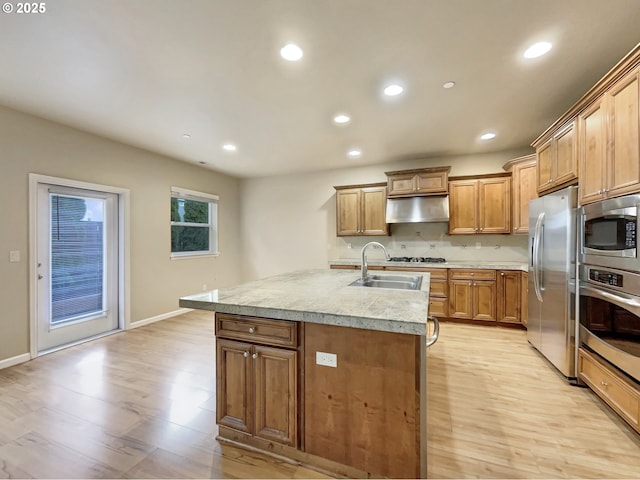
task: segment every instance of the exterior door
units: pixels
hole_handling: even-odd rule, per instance
[[[37,349],[40,353],[119,329],[118,278],[118,194],[38,183],[36,213],[36,244],[37,280],[36,287],[37,305],[36,309]]]

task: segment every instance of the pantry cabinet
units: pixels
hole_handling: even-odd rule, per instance
[[[640,69],[637,68],[617,82],[598,99],[578,116],[580,179],[579,187],[580,203],[585,204],[603,199],[640,191],[640,86],[639,75]]]
[[[453,235],[466,234],[507,234],[511,232],[511,175],[493,174],[479,177],[454,177],[449,183],[449,205],[450,209],[449,234]]]
[[[389,226],[386,222],[386,203],[387,195],[386,182],[377,184],[338,186],[334,187],[336,191],[336,214],[337,236],[389,236]]]
[[[449,273],[449,316],[453,318],[492,321],[496,321],[496,270],[483,270],[451,269]]]
[[[529,202],[533,199],[537,198],[537,185],[536,178],[537,172],[536,155],[532,154],[511,160],[503,166],[504,170],[512,172],[512,234],[527,234],[529,231]]]
[[[576,121],[574,120],[559,129],[544,142],[536,147],[537,163],[537,192],[541,195],[557,190],[563,187],[576,182],[578,177],[578,169],[577,152],[575,139]]]
[[[297,418],[298,414],[298,376],[297,323],[293,322],[247,317],[216,313],[216,358],[217,424],[267,440],[296,447],[298,440]]]
[[[451,167],[436,167],[430,168],[385,172],[388,178],[388,197],[426,196],[427,195],[446,195],[448,192],[448,174]]]

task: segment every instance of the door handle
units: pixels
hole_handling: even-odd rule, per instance
[[[426,347],[428,348],[435,344],[439,337],[439,324],[438,319],[432,316],[428,316],[427,319],[427,328],[429,320],[433,321],[434,325],[434,330],[433,335],[429,336],[426,341]]]

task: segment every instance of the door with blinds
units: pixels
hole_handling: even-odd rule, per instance
[[[118,305],[118,196],[112,193],[44,184],[40,183],[38,187],[36,241],[37,281],[37,351],[41,353],[119,329]]]

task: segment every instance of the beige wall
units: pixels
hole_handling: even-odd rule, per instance
[[[446,234],[446,224],[414,224],[392,225],[392,237],[336,237],[334,185],[345,185],[386,181],[385,171],[451,165],[451,176],[503,172],[502,166],[509,160],[532,152],[532,148],[516,151],[466,156],[454,156],[396,162],[373,166],[359,167],[308,174],[248,179],[242,180],[242,223],[243,281],[303,268],[325,268],[330,260],[342,258],[358,258],[360,248],[368,241],[377,240],[389,247],[391,254],[401,256],[441,256],[454,260],[474,259],[527,261],[527,236],[482,235],[478,236],[450,236]],[[476,242],[481,242],[481,249],[475,249]]]
[[[179,309],[178,300],[180,296],[200,291],[204,283],[210,288],[238,283],[240,250],[240,188],[238,179],[128,146],[12,110],[0,106],[0,201],[2,216],[0,234],[0,362],[29,352],[28,239],[28,173],[35,173],[131,189],[130,213],[130,299],[131,322],[147,319]],[[194,259],[170,260],[170,189],[171,185],[220,195],[220,256]],[[20,263],[9,263],[10,250],[20,250],[22,259]]]

